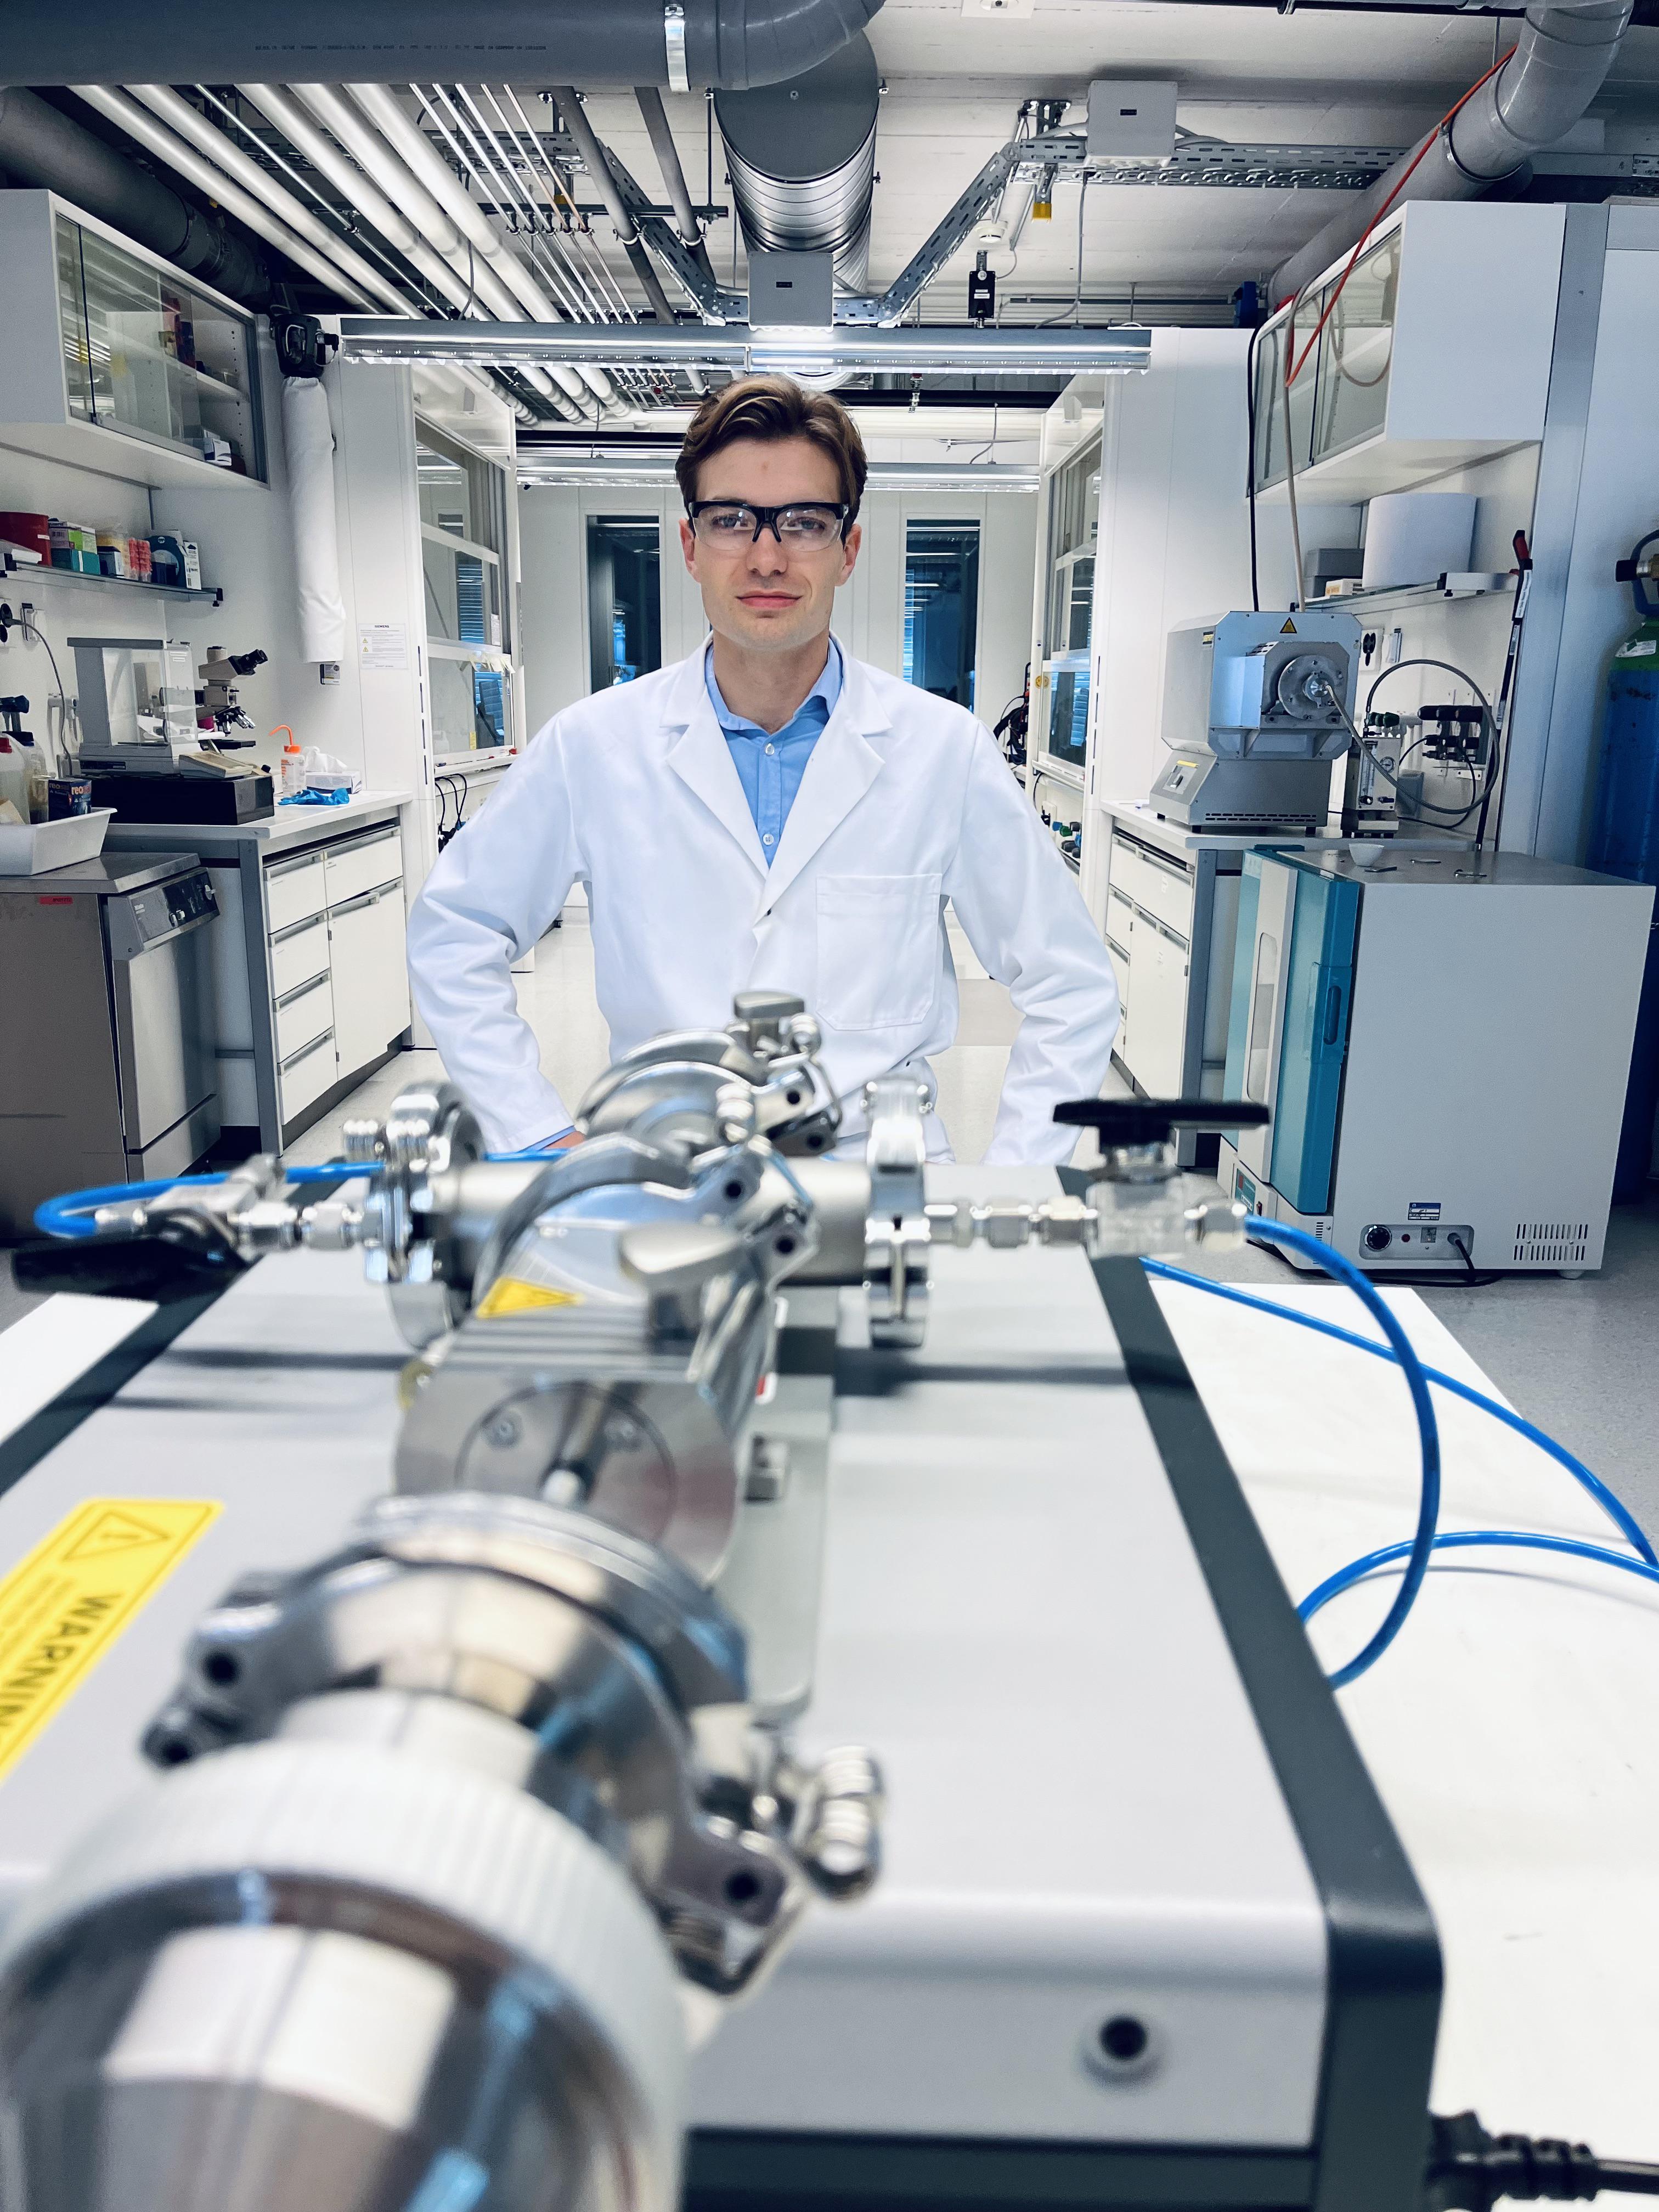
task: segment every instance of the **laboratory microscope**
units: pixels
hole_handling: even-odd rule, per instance
[[[0,1783],[15,1906],[0,1935],[0,2203],[10,2212],[660,2212],[671,2208],[1115,2203],[1408,2212],[1421,2160],[1439,1969],[1428,1915],[1146,1289],[1135,1255],[1237,1242],[1243,1209],[1184,1203],[1173,1125],[1259,1119],[1251,1109],[1088,1101],[1101,1162],[1008,1199],[930,1194],[922,1133],[929,1089],[903,1072],[868,1085],[862,1158],[834,1157],[841,1119],[799,1000],[747,993],[727,1028],[666,1036],[619,1060],[582,1100],[572,1152],[493,1159],[453,1090],[411,1089],[317,1182],[260,1158],[218,1180],[99,1206],[88,1236],[21,1254],[21,1280],[154,1299],[169,1322],[138,1382],[46,1449],[0,1504],[84,1493],[153,1434],[173,1487],[222,1486],[231,1587],[198,1602],[176,1681],[154,1680],[162,1630],[82,1690]],[[91,1731],[146,1695],[148,1782],[132,1795],[103,1778]],[[391,1355],[380,1309],[338,1273],[359,1253],[405,1344]]]

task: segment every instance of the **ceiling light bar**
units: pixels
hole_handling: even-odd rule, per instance
[[[414,364],[434,360],[478,367],[519,367],[560,363],[675,369],[691,367],[741,374],[773,372],[812,376],[843,370],[998,374],[1121,374],[1143,371],[1150,362],[1151,330],[1131,325],[1000,328],[936,326],[752,329],[744,325],[623,325],[445,320],[352,316],[341,318],[341,351],[348,361]]]
[[[515,469],[520,485],[650,485],[672,483],[675,478],[672,453],[554,453],[532,449],[519,453]],[[866,483],[871,489],[959,489],[1035,493],[1040,477],[1036,465],[933,462],[889,463],[872,461]]]

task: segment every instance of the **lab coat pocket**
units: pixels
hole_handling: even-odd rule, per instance
[[[850,875],[819,877],[817,890],[818,995],[813,1011],[829,1026],[843,1031],[894,1028],[914,1024],[928,1014],[939,988],[940,973],[939,917],[941,876],[932,873],[899,876]]]

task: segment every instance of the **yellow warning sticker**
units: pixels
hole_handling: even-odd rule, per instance
[[[545,1309],[578,1306],[585,1302],[580,1292],[540,1285],[522,1279],[503,1276],[495,1280],[475,1310],[479,1318],[498,1318]]]
[[[1281,628],[1280,635],[1297,635],[1296,627],[1292,619],[1287,617]]]
[[[223,1510],[216,1501],[105,1498],[88,1499],[65,1518],[40,1547],[0,1582],[0,1777],[10,1769]]]

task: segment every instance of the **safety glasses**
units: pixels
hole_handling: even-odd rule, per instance
[[[719,550],[738,550],[757,542],[763,532],[769,529],[782,549],[803,552],[823,550],[843,537],[852,512],[845,504],[821,501],[797,502],[780,507],[760,507],[736,501],[714,500],[692,501],[688,507],[688,516],[698,544]]]

